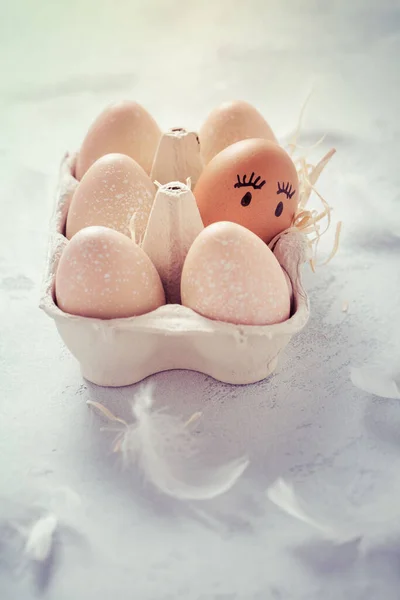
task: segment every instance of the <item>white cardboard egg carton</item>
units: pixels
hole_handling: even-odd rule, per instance
[[[307,241],[302,233],[292,230],[283,233],[274,244],[273,252],[291,280],[293,293],[291,317],[283,323],[265,326],[237,325],[210,320],[177,303],[167,304],[143,316],[105,320],[67,314],[58,308],[55,302],[55,274],[60,256],[68,241],[64,235],[67,214],[71,197],[78,183],[74,176],[75,155],[67,155],[62,162],[55,208],[50,227],[49,247],[40,306],[54,321],[65,344],[80,363],[83,376],[93,383],[104,386],[123,386],[135,383],[157,372],[174,369],[187,369],[202,372],[224,382],[235,384],[248,384],[264,379],[275,370],[280,355],[292,337],[304,327],[309,317],[308,299],[302,285],[300,271],[308,255]],[[158,270],[170,302],[179,302],[180,271],[188,248],[203,226],[200,219],[193,194],[184,182],[189,175],[196,180],[201,168],[197,134],[172,129],[162,137],[154,162],[151,177],[162,184],[175,183],[162,186],[157,193],[143,240],[138,240],[144,250],[149,254]],[[165,237],[165,254],[152,246],[151,239],[161,234]]]

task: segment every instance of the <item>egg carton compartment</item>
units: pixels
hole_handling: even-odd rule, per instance
[[[112,387],[130,385],[158,372],[175,369],[187,369],[201,372],[223,382],[234,384],[248,384],[264,379],[275,370],[280,355],[293,336],[304,328],[309,316],[308,298],[301,281],[301,267],[308,257],[308,247],[305,235],[293,229],[283,233],[274,241],[273,252],[290,279],[293,291],[291,317],[282,323],[262,326],[236,325],[208,319],[177,303],[165,305],[147,314],[134,317],[105,320],[68,314],[59,309],[55,301],[55,276],[59,259],[68,241],[64,234],[69,204],[78,183],[74,176],[76,155],[66,155],[62,163],[55,207],[50,227],[49,245],[40,306],[55,322],[60,335],[67,347],[79,362],[84,377],[95,384]],[[153,171],[168,182],[168,169],[157,163],[157,154]],[[177,139],[168,132],[159,145],[165,145],[167,150]],[[151,218],[144,238],[151,239]],[[178,170],[174,174],[176,179],[182,181]],[[162,278],[164,285],[169,276],[167,272]],[[194,211],[197,207],[186,206],[185,210]],[[155,264],[158,270],[163,266]],[[180,129],[177,135],[183,136]]]

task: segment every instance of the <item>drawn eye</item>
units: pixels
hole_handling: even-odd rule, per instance
[[[249,206],[250,203],[252,199],[252,194],[249,192],[248,192],[242,197],[241,204],[241,205],[245,207]]]
[[[277,195],[284,193],[288,199],[292,198],[296,191],[289,182],[286,183],[282,182],[278,182],[278,186]]]
[[[279,202],[276,208],[275,212],[275,216],[277,217],[281,216],[281,215],[283,211],[283,203],[281,202]]]
[[[237,181],[234,186],[235,188],[248,187],[253,187],[255,191],[256,190],[262,189],[262,188],[266,183],[265,179],[260,182],[261,176],[257,176],[254,180],[255,174],[256,173],[252,172],[248,181],[245,179],[247,179],[247,175],[245,174],[241,181],[239,174],[237,174]]]

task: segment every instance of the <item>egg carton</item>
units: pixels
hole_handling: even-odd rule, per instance
[[[308,257],[308,245],[304,234],[292,229],[282,233],[271,248],[292,283],[292,306],[290,319],[278,324],[262,326],[237,325],[208,319],[177,303],[169,303],[147,314],[135,317],[104,320],[68,314],[59,309],[55,301],[55,276],[59,259],[68,241],[64,234],[69,204],[78,183],[74,176],[76,155],[66,155],[61,166],[55,209],[51,222],[48,252],[40,306],[55,322],[61,338],[80,364],[83,376],[97,385],[115,387],[133,384],[157,372],[179,369],[198,371],[230,384],[249,384],[264,379],[275,370],[281,353],[294,335],[303,329],[309,317],[309,302],[301,280],[301,267]],[[180,273],[185,256],[191,243],[202,228],[194,197],[190,190],[190,182],[183,183],[192,172],[198,175],[201,169],[197,135],[182,129],[174,129],[163,135],[155,158],[151,175],[163,184],[157,193],[144,237],[140,242],[144,250],[149,254],[158,270],[170,302],[178,302]],[[163,233],[168,248],[161,254],[151,243],[162,231],[162,223],[168,228]],[[184,227],[175,228],[176,223],[184,223]]]

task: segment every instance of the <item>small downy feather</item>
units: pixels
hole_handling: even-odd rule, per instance
[[[385,398],[396,399],[400,399],[400,390],[398,385],[394,379],[390,375],[375,367],[368,366],[359,368],[352,367],[350,371],[351,380],[354,386],[370,394]]]
[[[200,448],[198,442],[190,432],[189,426],[200,417],[197,412],[186,422],[179,417],[168,414],[163,410],[153,410],[152,388],[148,386],[141,388],[132,406],[133,414],[136,420],[133,424],[124,423],[123,428],[116,441],[114,450],[121,452],[125,466],[137,464],[148,481],[166,495],[182,500],[207,500],[227,492],[238,480],[248,465],[248,460],[244,457],[217,467],[206,467],[201,464]],[[102,406],[95,402],[88,402],[110,419],[109,411],[104,411]],[[112,415],[111,419],[118,422],[118,418]]]
[[[32,560],[39,562],[45,562],[48,558],[52,550],[54,539],[54,535],[58,525],[58,521],[57,516],[51,513],[39,518],[33,525],[28,534],[25,546],[25,554]]]
[[[279,477],[267,490],[267,498],[279,508],[290,516],[307,524],[316,530],[328,541],[335,543],[346,543],[350,541],[355,541],[361,538],[359,534],[346,533],[322,521],[311,516],[310,511],[306,509],[302,500],[295,492],[292,485]]]

